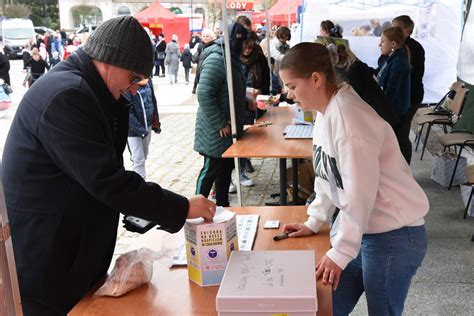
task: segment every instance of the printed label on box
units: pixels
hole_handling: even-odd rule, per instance
[[[188,265],[188,273],[190,280],[202,286],[219,285],[223,277],[228,260],[232,251],[238,250],[236,218],[234,214],[229,220],[219,223],[206,223],[204,222],[197,224],[187,221],[185,225],[186,246]]]

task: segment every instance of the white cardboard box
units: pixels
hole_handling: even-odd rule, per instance
[[[216,308],[219,316],[250,315],[258,316],[269,315],[293,315],[304,316],[315,315],[317,310],[317,303],[315,273],[315,264],[314,251],[307,251],[292,250],[288,251],[253,251],[249,252],[237,251],[232,253],[216,298]]]
[[[186,249],[188,274],[190,280],[201,286],[206,286],[219,285],[222,279],[231,252],[239,249],[238,244],[236,218],[235,213],[230,219],[219,223],[208,223],[204,222],[196,224],[189,220],[185,223]]]

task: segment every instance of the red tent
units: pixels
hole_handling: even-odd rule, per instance
[[[288,13],[290,13],[290,19],[291,23],[297,22],[297,18],[298,6],[302,6],[302,0],[278,0],[268,11],[269,18],[272,25],[288,25]],[[252,20],[253,23],[262,23],[266,18],[265,12],[253,15]]]
[[[159,24],[166,20],[173,20],[177,18],[177,15],[162,6],[159,0],[157,1],[144,10],[136,14],[135,17],[141,23],[150,23],[150,24],[154,23]]]
[[[155,35],[162,33],[164,34],[167,42],[170,42],[172,34],[176,34],[179,39],[178,41],[181,49],[183,49],[185,43],[188,43],[190,38],[189,23],[189,18],[185,17],[180,17],[162,6],[159,0],[144,10],[136,14],[135,17],[144,27],[148,27]]]

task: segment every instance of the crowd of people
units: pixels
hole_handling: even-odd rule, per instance
[[[3,158],[5,198],[10,221],[24,312],[28,315],[65,314],[107,272],[115,245],[119,212],[149,220],[170,233],[180,230],[187,218],[203,217],[211,220],[218,206],[229,206],[229,192],[236,190],[231,178],[235,160],[221,156],[232,145],[232,137],[244,135],[244,125],[251,125],[266,112],[255,102],[258,95],[278,95],[277,101],[298,102],[303,109],[318,112],[313,142],[316,198],[310,204],[306,223],[288,223],[282,228],[293,238],[317,233],[325,223],[331,222],[331,248],[317,264],[317,277],[333,287],[333,310],[335,315],[349,315],[362,293],[366,293],[369,315],[401,315],[411,280],[426,254],[427,241],[423,218],[429,210],[428,199],[410,172],[411,144],[408,138],[410,123],[423,98],[424,49],[411,36],[415,25],[409,16],[399,16],[392,21],[392,26],[380,31],[380,65],[374,70],[360,60],[343,41],[343,28],[329,20],[321,21],[317,43],[301,43],[290,48],[291,30],[284,26],[271,30],[268,39],[256,33],[247,17],[239,16],[228,27],[234,103],[237,130],[232,131],[226,68],[225,43],[220,30],[203,30],[202,35],[194,33],[181,52],[178,35],[172,34],[168,42],[162,33],[156,38],[132,17],[120,17],[106,21],[95,30],[84,44],[68,50],[68,42],[53,36],[50,45],[39,39],[25,50],[24,67],[30,69],[29,89],[20,103],[6,142]],[[145,161],[149,150],[151,133],[161,130],[152,76],[167,77],[172,85],[177,84],[180,61],[183,66],[187,85],[193,63],[197,66],[193,89],[199,104],[196,116],[194,150],[202,156],[203,165],[196,179],[196,196],[187,198],[146,181]],[[240,184],[250,186],[255,184],[247,175],[253,168],[250,159],[240,159]],[[124,170],[122,153],[128,144],[134,171]],[[214,189],[216,203],[209,199]],[[84,223],[84,218],[95,218]]]

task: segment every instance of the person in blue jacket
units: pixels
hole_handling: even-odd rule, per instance
[[[410,99],[411,93],[411,69],[405,44],[405,37],[402,30],[398,27],[390,27],[383,31],[381,38],[380,45],[381,53],[383,56],[379,61],[379,66],[376,71],[377,75],[377,81],[387,97],[390,100],[399,116],[401,121],[397,137],[403,155],[409,164],[411,155],[411,143],[409,139],[410,123],[411,119],[408,119],[411,103]]]
[[[146,178],[145,161],[148,155],[148,151],[151,140],[151,133],[152,129],[156,134],[161,132],[156,98],[154,94],[153,84],[150,78],[138,82],[138,89],[135,95],[129,93],[124,96],[126,100],[130,102],[129,125],[127,144],[130,152],[133,170],[145,179]]]

